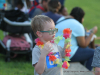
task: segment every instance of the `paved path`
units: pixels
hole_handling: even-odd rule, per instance
[[[63,69],[63,75],[94,75],[93,71],[89,71],[89,70],[79,63],[77,62],[73,62],[75,63],[70,63],[70,67],[67,69]]]

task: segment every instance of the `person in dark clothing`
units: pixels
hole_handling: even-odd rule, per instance
[[[47,3],[48,5],[49,0],[41,0],[41,4],[38,4],[35,8],[33,5],[30,9],[29,13],[29,17],[32,18],[36,16],[36,15],[40,15],[45,12],[47,12],[48,7]]]
[[[61,2],[60,4],[59,0],[50,0],[48,4],[48,9],[49,11],[45,13],[42,14],[45,15],[51,18],[51,20],[52,18],[55,23],[56,23],[57,20],[61,17],[63,16],[59,14],[58,13],[58,12],[61,7]]]

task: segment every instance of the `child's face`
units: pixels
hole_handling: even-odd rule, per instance
[[[41,31],[42,35],[42,39],[46,41],[49,41],[54,39],[55,35],[55,34],[57,31],[57,29],[55,29],[55,25],[53,21],[51,22],[49,22],[45,23],[44,28],[44,29],[45,30]]]

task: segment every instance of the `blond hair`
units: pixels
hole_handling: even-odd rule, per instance
[[[45,26],[47,22],[51,22],[54,21],[50,18],[46,16],[42,15],[36,15],[33,19],[32,17],[31,26],[35,36],[38,37],[36,33],[38,31],[43,31],[44,30],[44,26]]]

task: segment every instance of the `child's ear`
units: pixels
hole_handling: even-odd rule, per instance
[[[42,35],[43,34],[39,31],[38,31],[35,33],[39,36],[37,37],[41,37]]]

